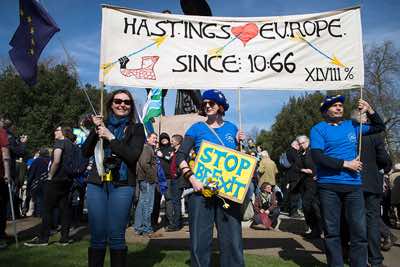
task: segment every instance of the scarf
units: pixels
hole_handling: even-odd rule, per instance
[[[129,123],[129,117],[125,117],[119,118],[112,113],[108,116],[107,123],[107,127],[117,140],[121,140],[124,138],[125,134],[125,129]],[[128,178],[128,170],[127,165],[122,160],[121,163],[119,171],[120,181],[126,181]],[[104,149],[105,157],[110,157],[112,154],[111,149],[108,147]]]

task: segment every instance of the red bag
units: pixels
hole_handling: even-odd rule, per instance
[[[259,215],[262,222],[267,228],[271,228],[272,223],[268,215],[269,214],[264,213],[260,213]]]

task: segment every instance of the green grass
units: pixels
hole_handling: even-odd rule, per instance
[[[29,248],[22,245],[17,249],[14,244],[4,250],[0,250],[0,267],[21,267],[40,266],[63,267],[70,267],[87,266],[87,253],[88,241],[83,241],[77,242],[65,247],[60,247],[54,244],[52,244],[47,247],[41,247]],[[149,248],[141,244],[129,244],[128,259],[128,266],[134,266],[147,267],[145,266],[171,267],[190,266],[190,256],[189,251],[166,250],[154,248]],[[291,261],[285,261],[276,257],[258,256],[245,254],[246,266],[264,266],[285,267],[300,266]],[[213,260],[214,266],[219,266],[218,261],[218,253],[213,253]],[[107,254],[105,266],[109,266],[109,257]]]

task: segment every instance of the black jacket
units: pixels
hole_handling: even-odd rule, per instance
[[[302,167],[302,163],[299,151],[295,150],[294,148],[290,147],[286,152],[286,154],[287,158],[291,165],[289,169],[288,169],[286,173],[287,181],[290,185],[291,189],[300,179],[300,170]]]
[[[363,182],[362,186],[363,190],[367,192],[379,194],[383,192],[383,174],[378,171],[382,168],[386,172],[390,171],[392,164],[389,156],[385,148],[384,142],[382,137],[378,134],[362,136],[362,142],[361,159],[363,166],[361,173],[362,182]]]
[[[125,185],[135,186],[136,180],[136,164],[139,158],[142,151],[145,140],[144,129],[142,124],[138,123],[132,123],[127,126],[124,138],[120,140],[115,139],[109,142],[105,140],[103,143],[105,148],[109,147],[113,154],[117,155],[118,158],[125,162],[128,167],[128,181],[122,181],[114,180],[113,184],[120,186]],[[94,156],[94,151],[96,144],[98,140],[98,136],[94,130],[92,130],[87,138],[85,142],[82,146],[82,154],[88,158]],[[101,178],[98,174],[95,164],[93,164],[93,168],[88,177],[88,183],[101,184],[102,182]]]

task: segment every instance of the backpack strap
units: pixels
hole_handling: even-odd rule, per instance
[[[224,142],[222,140],[218,135],[215,130],[211,127],[205,122],[203,122],[208,128],[217,138],[219,141],[221,145],[225,146]]]

